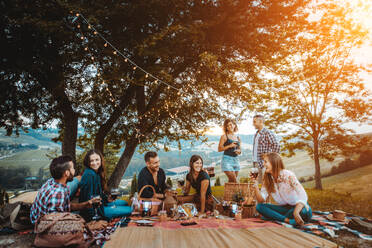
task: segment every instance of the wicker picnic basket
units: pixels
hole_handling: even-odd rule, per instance
[[[255,204],[253,205],[248,206],[244,205],[242,207],[242,217],[243,219],[247,218],[251,218],[255,217],[256,213],[256,206]]]
[[[224,200],[227,201],[234,201],[234,197],[236,194],[240,194],[241,197],[245,197],[250,196],[253,194],[253,184],[251,183],[225,183],[224,188]]]
[[[162,203],[162,201],[154,197],[150,198],[144,198],[140,197],[142,193],[145,188],[150,187],[152,190],[155,197],[156,192],[155,188],[153,186],[149,185],[144,185],[146,186],[142,187],[139,193],[139,197],[138,200],[140,204],[140,207],[139,212],[142,213],[143,211],[143,204],[146,200],[147,201],[151,202],[151,216],[157,215]]]

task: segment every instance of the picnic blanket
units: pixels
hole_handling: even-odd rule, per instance
[[[195,219],[198,225],[184,226],[180,224],[183,221],[169,221],[163,222],[155,221],[153,227],[140,227],[134,222],[139,218],[133,218],[126,228],[118,228],[119,225],[116,226],[116,231],[111,235],[110,240],[104,243],[104,247],[175,247],[179,248],[186,247],[275,247],[283,247],[287,248],[294,247],[338,247],[333,242],[326,240],[320,237],[308,234],[296,229],[283,227],[279,224],[254,218],[238,220],[234,220],[229,218],[223,219],[207,218],[209,219]]]
[[[221,219],[209,218],[203,218],[201,219],[195,218],[195,222],[197,222],[197,225],[183,226],[180,223],[183,221],[170,221],[162,222],[156,221],[153,223],[155,227],[170,229],[180,229],[197,228],[201,229],[212,228],[216,229],[219,228],[243,228],[248,229],[253,228],[276,227],[281,226],[273,222],[268,221],[264,221],[258,218],[243,219],[237,221],[230,218]],[[133,227],[138,225],[134,222],[139,218],[132,218],[132,222],[130,222],[128,226]]]
[[[172,247],[183,248],[196,247],[204,248],[208,247],[225,248],[238,248],[242,247],[247,248],[253,247],[268,248],[276,247],[277,248],[320,247],[336,247],[338,246],[334,243],[317,236],[302,232],[300,230],[279,226],[275,227],[257,228],[186,228],[172,229],[157,227],[142,227],[129,225],[127,228],[119,228],[112,234],[111,239],[104,244],[104,248],[136,247],[137,248],[159,248]]]
[[[362,239],[367,240],[372,240],[372,235],[368,235],[352,229],[346,226],[347,221],[342,222],[338,221],[330,220],[325,217],[332,212],[313,211],[312,220],[308,223],[304,225],[302,230],[307,233],[318,235],[326,234],[332,237],[337,237],[337,231],[343,230],[351,233]],[[276,223],[280,224],[287,227],[296,228],[289,224],[282,222],[276,221]],[[351,219],[351,217],[357,217],[363,220],[368,221],[365,217],[351,216],[347,216],[346,219]]]

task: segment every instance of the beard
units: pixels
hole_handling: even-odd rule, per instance
[[[71,174],[70,174],[68,178],[67,177],[66,182],[70,182],[73,181],[74,176]]]
[[[150,171],[153,173],[158,172],[159,171],[159,167],[154,167],[156,168],[152,167],[149,167]]]

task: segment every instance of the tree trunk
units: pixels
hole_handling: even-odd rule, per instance
[[[76,146],[78,130],[78,117],[76,113],[72,112],[66,113],[64,111],[63,123],[64,129],[63,133],[62,150],[62,155],[68,155],[72,157],[75,163],[76,159]]]
[[[103,154],[104,150],[105,139],[107,135],[111,130],[114,125],[121,116],[124,109],[131,103],[134,93],[135,86],[130,86],[121,97],[119,106],[115,108],[112,114],[107,121],[100,126],[95,136],[94,146],[94,148],[100,150]]]
[[[123,176],[132,158],[138,144],[138,140],[136,138],[132,137],[126,142],[126,146],[125,149],[118,162],[108,182],[108,188],[118,187]]]
[[[319,153],[319,145],[318,140],[314,140],[314,153],[315,171],[315,189],[323,190],[322,189],[321,175],[320,170]]]

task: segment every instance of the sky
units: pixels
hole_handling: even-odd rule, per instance
[[[353,7],[354,12],[353,17],[356,21],[362,23],[367,29],[372,30],[372,6],[372,1],[369,0],[347,0]],[[367,40],[363,46],[357,49],[352,52],[352,56],[357,64],[368,65],[368,64],[372,65],[372,31],[371,31],[369,35],[369,40]],[[256,131],[252,125],[252,121],[253,117],[256,113],[250,113],[248,117],[239,124],[238,122],[239,134],[254,134]],[[363,133],[372,132],[372,125],[360,125],[356,123],[350,123],[344,126],[353,129],[358,133]],[[372,72],[366,72],[361,74],[362,79],[365,86],[372,94]],[[222,128],[222,122],[217,124],[206,133],[216,135],[220,135],[223,133]],[[369,1],[371,4],[365,8],[360,8],[360,2],[365,4]],[[345,1],[343,0],[335,0],[338,1]]]

